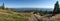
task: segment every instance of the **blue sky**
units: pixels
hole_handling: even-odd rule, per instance
[[[54,4],[55,4],[57,0],[4,0],[4,1],[5,7],[12,8],[54,8]],[[2,5],[3,1],[3,0],[0,0],[0,5]],[[59,1],[60,3],[60,0],[58,0]]]

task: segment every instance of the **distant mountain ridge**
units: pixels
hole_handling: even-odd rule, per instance
[[[35,10],[40,11],[40,10],[45,11],[53,11],[53,8],[14,8],[14,10],[21,11],[31,10]]]

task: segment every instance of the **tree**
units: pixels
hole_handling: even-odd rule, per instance
[[[6,8],[4,6],[4,4],[3,2],[2,9]]]
[[[54,15],[59,13],[59,6],[58,1],[57,1],[54,7],[53,14]]]

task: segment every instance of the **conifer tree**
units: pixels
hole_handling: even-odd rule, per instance
[[[4,2],[2,5],[2,9],[4,9]]]
[[[53,14],[54,15],[59,13],[59,5],[58,1],[57,1],[54,7]]]

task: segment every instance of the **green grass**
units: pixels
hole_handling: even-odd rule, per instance
[[[24,16],[20,16],[16,14],[0,14],[0,21],[25,21],[25,17]]]
[[[28,18],[31,17],[32,14],[30,13],[21,12],[17,13],[19,12],[14,12],[10,10],[4,10],[0,9],[0,21],[25,21],[29,20],[27,21],[31,20]],[[27,17],[27,18],[26,19],[26,17]]]

